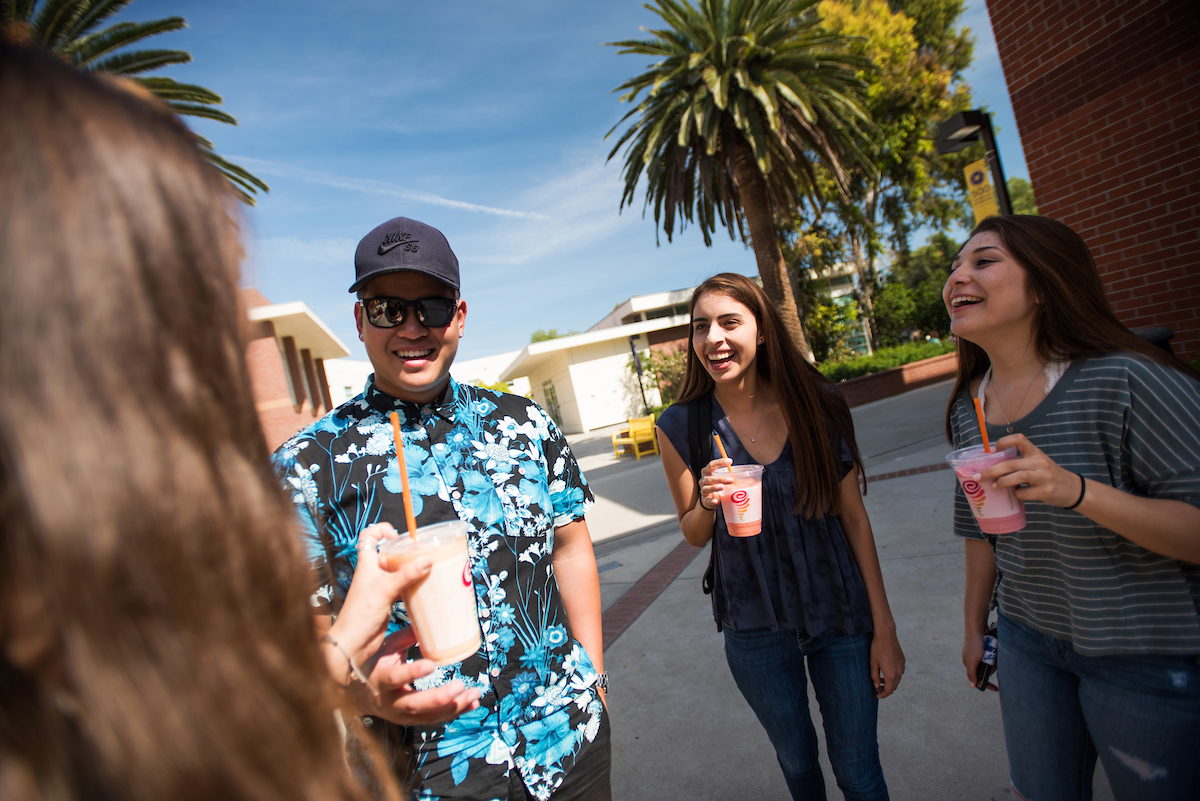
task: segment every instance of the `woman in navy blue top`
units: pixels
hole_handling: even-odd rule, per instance
[[[880,764],[876,734],[877,702],[894,691],[904,670],[904,658],[886,596],[871,528],[859,489],[861,467],[848,408],[838,391],[801,357],[764,291],[744,276],[726,273],[709,278],[694,291],[691,301],[691,336],[686,377],[680,401],[664,412],[658,423],[664,466],[685,539],[695,547],[713,541],[712,589],[714,618],[724,635],[727,660],[737,684],[769,735],[793,799],[826,798],[815,730],[809,715],[807,681],[810,674],[821,708],[828,752],[838,784],[847,800],[886,799],[888,795]],[[763,464],[763,528],[757,536],[731,538],[720,505],[721,494],[734,479],[722,468],[732,464]],[[698,476],[691,470],[690,425],[703,431],[705,463]],[[720,458],[711,433],[719,434],[730,459]],[[708,420],[697,419],[706,396],[711,410]]]

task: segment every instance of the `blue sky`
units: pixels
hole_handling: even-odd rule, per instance
[[[365,358],[352,320],[353,249],[362,236],[388,218],[409,215],[444,231],[460,260],[469,319],[459,358],[467,359],[523,348],[534,329],[586,329],[631,295],[689,287],[720,270],[755,274],[753,253],[721,234],[709,249],[693,226],[657,245],[653,218],[642,219],[641,198],[618,214],[621,189],[619,157],[605,164],[611,145],[602,138],[629,108],[609,92],[650,63],[600,43],[635,37],[658,19],[634,0],[595,0],[583,3],[548,0],[441,0],[437,2],[270,0],[136,0],[120,18],[140,21],[178,14],[188,19],[189,29],[153,38],[148,45],[191,51],[195,61],[160,73],[216,90],[240,126],[192,122],[223,154],[263,178],[272,189],[247,216],[249,258],[243,283],[255,286],[272,302],[305,301],[360,358]],[[978,102],[993,111],[1006,174],[1028,177],[983,0],[972,0],[961,22],[977,35],[976,63],[968,78]]]

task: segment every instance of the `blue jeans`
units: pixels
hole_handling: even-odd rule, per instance
[[[1080,656],[1068,642],[1051,637],[1000,614],[998,629],[998,672],[1001,708],[1013,788],[1020,797],[1034,801],[1091,799],[1094,767],[1099,755],[1116,799],[1194,800],[1200,797],[1200,665],[1195,657],[1149,656]]]
[[[871,634],[845,635],[835,630],[810,638],[802,632],[761,628],[736,631],[724,628],[726,658],[737,685],[768,734],[793,799],[797,801],[822,801],[826,798],[815,729],[809,713],[805,657],[822,714],[828,754],[839,787],[848,801],[883,799],[889,798],[881,767],[876,734],[878,702],[870,680],[870,656]]]

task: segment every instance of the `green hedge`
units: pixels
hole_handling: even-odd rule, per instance
[[[931,341],[905,344],[896,347],[882,348],[869,355],[858,356],[842,360],[825,362],[817,366],[819,371],[832,381],[836,382],[878,372],[954,351],[954,344],[949,339],[942,341]]]

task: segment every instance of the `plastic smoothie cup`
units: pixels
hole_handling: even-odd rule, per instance
[[[762,465],[752,464],[750,465],[733,465],[728,468],[734,478],[734,484],[725,488],[722,493],[721,503],[729,534],[734,537],[744,537],[755,536],[761,532],[762,514],[762,476],[764,469]]]
[[[427,557],[433,562],[431,572],[422,580],[406,589],[402,594],[422,655],[440,665],[457,663],[475,653],[482,643],[467,547],[467,523],[456,520],[417,528],[415,540],[404,532],[395,540],[386,540],[379,546],[379,553],[390,569],[399,569],[421,556]]]
[[[1019,457],[1019,450],[1014,447],[986,452],[981,444],[957,450],[947,455],[946,460],[954,470],[980,528],[985,534],[1004,534],[1019,531],[1025,526],[1026,520],[1023,504],[1011,487],[989,488],[973,477],[994,465]]]

